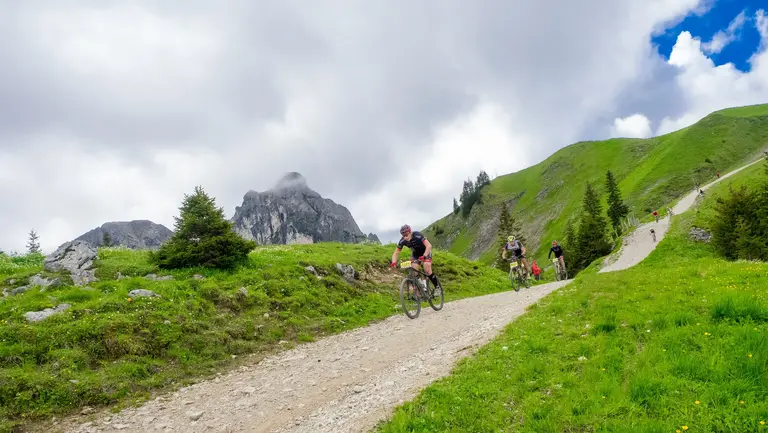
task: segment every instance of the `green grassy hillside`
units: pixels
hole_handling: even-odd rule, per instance
[[[712,190],[698,208],[674,217],[670,232],[645,261],[625,271],[603,274],[581,274],[572,284],[544,298],[475,355],[462,361],[451,375],[424,389],[417,398],[397,408],[392,419],[378,427],[379,432],[448,432],[481,431],[558,432],[569,431],[614,432],[765,432],[768,418],[768,264],[748,261],[730,262],[718,258],[710,245],[691,241],[688,234],[691,224],[710,225],[712,215],[707,213],[714,195],[728,189],[725,183]],[[733,184],[754,184],[764,164],[734,175]]]
[[[562,239],[565,222],[579,211],[586,181],[596,182],[604,193],[605,172],[610,169],[616,177],[625,200],[636,217],[641,218],[692,190],[695,182],[705,183],[715,179],[716,172],[727,172],[758,156],[768,145],[768,104],[728,109],[713,113],[690,127],[662,136],[649,139],[614,139],[596,142],[581,142],[565,147],[540,163],[515,173],[498,177],[483,189],[482,203],[475,205],[467,218],[451,214],[432,224],[425,231],[437,247],[471,259],[491,263],[496,252],[491,250],[498,226],[497,220],[501,201],[506,202],[522,227],[530,250],[535,250],[535,257],[542,263],[552,239]]]
[[[404,273],[387,267],[394,245],[381,246],[338,244],[260,247],[249,255],[249,264],[235,272],[195,269],[162,273],[147,262],[147,253],[120,249],[100,249],[97,273],[100,280],[85,288],[66,285],[42,290],[38,287],[21,294],[0,298],[0,431],[8,431],[12,425],[32,418],[145,397],[153,390],[177,387],[241,361],[238,355],[260,356],[292,345],[359,326],[401,312],[397,290]],[[446,301],[510,289],[505,273],[437,250],[435,270],[445,287]],[[11,258],[0,255],[0,289],[22,286],[29,276],[42,273],[42,256]],[[27,322],[24,313],[54,307],[67,302],[72,307],[39,322]],[[336,270],[336,263],[352,265],[360,276],[350,284]],[[129,292],[136,289],[150,289],[160,297],[130,297]],[[151,280],[144,277],[151,273],[173,276],[170,280]],[[307,269],[311,265],[320,276]]]

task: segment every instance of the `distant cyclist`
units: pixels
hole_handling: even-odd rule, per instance
[[[654,217],[657,223],[659,220],[659,215],[658,211],[654,210],[652,214]]]
[[[564,252],[562,248],[559,244],[557,240],[552,240],[552,246],[549,251],[547,259],[549,260],[552,253],[554,253],[555,257],[559,260],[563,273],[566,270],[564,260]]]
[[[652,228],[651,227],[650,232],[652,236],[653,242],[656,242],[656,234],[654,229]]]
[[[527,263],[525,256],[526,248],[512,235],[508,237],[508,242],[504,246],[502,250],[502,258],[506,260],[507,251],[511,251],[512,255],[511,260],[516,261],[519,257],[522,261],[524,272],[524,278],[528,278],[528,274]]]
[[[396,267],[397,261],[402,248],[407,246],[411,251],[411,260],[413,269],[418,269],[417,260],[423,263],[424,271],[435,287],[438,287],[438,281],[436,277],[432,272],[432,245],[420,231],[413,231],[409,225],[406,224],[401,227],[400,232],[402,236],[397,245],[392,257],[391,267]]]

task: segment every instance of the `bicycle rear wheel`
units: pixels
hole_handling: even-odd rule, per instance
[[[421,307],[421,302],[419,290],[413,281],[407,278],[404,278],[400,286],[400,300],[403,311],[409,319],[414,319],[419,316]]]
[[[434,289],[430,291],[429,286],[432,285],[431,281],[427,279],[427,290],[431,292],[432,296],[428,300],[430,305],[435,311],[439,311],[443,307],[444,303],[444,293],[442,285],[437,277],[436,278],[438,281],[438,285],[434,287]]]

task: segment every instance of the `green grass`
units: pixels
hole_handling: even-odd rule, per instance
[[[425,231],[436,247],[490,264],[497,253],[491,247],[494,241],[500,202],[514,202],[511,211],[518,219],[528,240],[528,248],[540,262],[544,262],[552,239],[561,240],[567,219],[579,212],[586,181],[596,182],[603,194],[605,171],[612,170],[632,214],[641,219],[648,219],[652,209],[659,209],[664,213],[665,206],[691,191],[696,181],[702,184],[714,180],[717,171],[725,173],[740,166],[759,155],[768,143],[768,104],[721,110],[686,128],[663,136],[646,139],[613,139],[605,141],[580,142],[563,148],[542,162],[518,172],[496,178],[484,190],[481,204],[475,206],[467,218],[451,214],[430,225]],[[434,235],[438,226],[444,232],[438,236]]]
[[[367,324],[401,312],[397,290],[404,273],[386,268],[395,245],[379,246],[339,244],[318,244],[314,245],[261,247],[250,254],[248,265],[233,273],[198,269],[170,272],[174,280],[152,281],[143,278],[148,273],[164,274],[148,263],[146,253],[121,249],[100,249],[97,265],[100,281],[90,285],[90,290],[66,285],[43,291],[36,289],[0,300],[0,421],[0,431],[8,431],[14,424],[76,410],[83,406],[122,404],[148,397],[151,391],[180,386],[195,378],[201,378],[236,362],[232,356],[251,354],[259,356],[284,347]],[[504,273],[439,250],[435,252],[435,271],[445,286],[446,301],[511,289]],[[0,263],[0,287],[23,285],[26,277],[41,271],[42,260],[19,261],[12,267],[4,257]],[[72,303],[71,309],[35,323],[27,323],[23,313],[55,306],[61,303]],[[362,275],[354,285],[346,282],[336,270],[336,263],[350,264]],[[128,291],[141,288],[155,291],[161,298],[129,298]],[[319,279],[304,267],[313,266],[323,277]],[[203,280],[193,278],[195,272],[205,276]],[[116,280],[117,272],[129,278]]]
[[[689,212],[675,217],[668,235],[643,263],[624,271],[604,274],[584,273],[573,283],[544,298],[475,355],[461,361],[452,374],[428,386],[417,398],[398,407],[390,420],[378,426],[378,432],[557,432],[570,431],[673,432],[677,430],[691,432],[766,431],[761,421],[768,422],[768,263],[728,262],[716,258],[710,245],[690,242],[687,233],[697,213]]]

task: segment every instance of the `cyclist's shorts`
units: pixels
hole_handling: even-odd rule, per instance
[[[425,262],[432,262],[432,255],[431,253],[428,255],[423,256],[425,257],[424,263]],[[412,254],[410,258],[412,262],[414,262],[418,260],[418,257],[417,257],[413,255]]]

